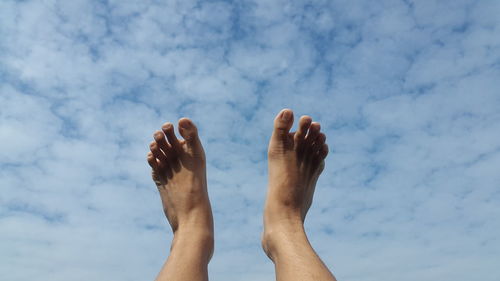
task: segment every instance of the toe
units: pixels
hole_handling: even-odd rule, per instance
[[[160,177],[161,174],[158,160],[155,158],[152,152],[148,152],[147,157],[147,161],[150,166],[152,169],[152,176],[153,180],[158,187],[162,184],[162,181]]]
[[[173,124],[169,122],[166,122],[162,127],[162,129],[168,140],[168,141],[173,149],[177,151],[180,149],[180,145],[179,141],[176,136],[175,133]]]
[[[161,168],[162,164],[167,161],[167,158],[165,154],[161,151],[157,142],[156,141],[152,141],[150,144],[150,149],[154,157],[159,160],[159,168]]]
[[[274,138],[279,139],[284,140],[282,139],[287,139],[289,136],[289,132],[293,124],[293,114],[292,110],[288,109],[283,109],[276,117],[274,121],[273,139]]]
[[[165,155],[168,158],[172,158],[174,157],[171,145],[166,141],[164,133],[160,131],[156,131],[153,136],[155,141],[156,142],[158,146]]]
[[[316,122],[312,122],[309,128],[309,130],[305,138],[305,141],[306,145],[312,145],[318,136],[321,128],[320,123]]]
[[[179,132],[184,139],[188,149],[189,154],[190,152],[194,156],[202,156],[204,155],[202,146],[199,137],[197,128],[191,120],[187,118],[181,118],[178,123],[179,128]]]
[[[152,152],[148,152],[147,157],[147,161],[148,163],[155,173],[158,173],[158,164],[157,160],[154,156]]]
[[[311,124],[312,120],[312,118],[308,116],[302,116],[299,121],[298,129],[297,130],[294,135],[294,139],[295,147],[298,148],[303,144],[306,134]]]
[[[322,148],[323,144],[325,144],[326,139],[326,135],[323,133],[319,133],[316,139],[313,144],[313,148],[312,146],[313,153],[318,153],[321,148]]]
[[[328,145],[325,143],[324,143],[319,151],[319,156],[321,159],[325,159],[328,154],[329,150]]]
[[[192,142],[196,140],[198,138],[198,134],[197,129],[193,122],[190,119],[186,118],[181,118],[178,123],[179,127],[179,132],[184,139],[188,142]]]
[[[161,177],[162,178],[169,178],[172,176],[171,167],[168,161],[167,157],[159,147],[158,143],[156,141],[152,141],[150,144],[150,149],[153,156],[153,157],[157,159],[157,175]]]

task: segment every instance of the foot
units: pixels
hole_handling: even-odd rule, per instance
[[[274,128],[268,148],[269,176],[269,182],[264,214],[264,231],[262,245],[267,254],[272,258],[273,251],[276,247],[275,242],[286,237],[276,237],[282,235],[286,236],[292,232],[303,232],[303,224],[307,213],[312,203],[316,182],[324,167],[324,160],[328,153],[328,147],[325,142],[326,136],[320,132],[320,124],[312,121],[311,117],[305,115],[300,118],[297,132],[290,132],[293,122],[293,111],[284,108],[276,117],[274,121]]]
[[[205,154],[198,135],[197,129],[193,122],[185,117],[178,121],[178,130],[183,139],[178,139],[175,134],[174,127],[171,123],[166,123],[162,126],[162,130],[154,132],[154,140],[150,145],[150,151],[147,156],[147,160],[152,169],[152,177],[159,191],[164,211],[174,233],[174,242],[179,236],[193,238],[197,237],[206,242],[209,247],[208,251],[211,258],[213,251],[213,218],[207,188]]]

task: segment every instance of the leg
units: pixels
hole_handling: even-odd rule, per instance
[[[170,251],[170,255],[161,270],[156,280],[185,281],[208,280],[208,265],[213,253],[214,245],[212,212],[207,190],[205,155],[195,126],[192,121],[186,118],[181,118],[178,123],[180,135],[185,139],[180,140],[175,136],[173,125],[169,123],[164,124],[161,131],[155,131],[154,140],[151,144],[147,159],[149,164],[152,168],[152,177],[159,191],[165,214],[172,228],[174,235]]]
[[[318,178],[324,167],[324,160],[328,153],[328,147],[325,143],[326,138],[324,134],[320,132],[320,125],[307,116],[301,116],[297,132],[291,134],[289,131],[293,123],[293,114],[291,110],[285,109],[280,112],[274,122],[274,130],[270,142],[268,151],[269,165],[269,183],[264,215],[264,232],[262,242],[263,249],[275,265],[277,280],[296,281],[320,281],[337,280],[314,251],[307,238],[303,224],[308,210],[312,202],[315,186]]]

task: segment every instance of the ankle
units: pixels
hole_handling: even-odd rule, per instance
[[[174,232],[174,235],[171,246],[171,252],[177,251],[188,252],[198,254],[202,256],[207,259],[207,263],[211,258],[213,254],[214,248],[214,236],[213,231],[205,229],[185,229],[181,228]]]
[[[264,251],[268,256],[271,260],[276,261],[279,255],[287,252],[292,247],[297,244],[308,243],[307,237],[304,229],[302,221],[298,220],[294,220],[292,221],[283,221],[270,225],[269,224],[265,225],[264,230],[262,237],[262,246]]]

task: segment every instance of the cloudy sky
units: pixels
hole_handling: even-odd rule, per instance
[[[287,106],[298,115],[308,114],[322,123],[331,149],[306,225],[313,245],[339,280],[367,281],[372,280],[468,280],[497,281],[500,275],[500,92],[500,1],[412,1],[277,1],[143,1],[57,1],[53,0],[25,1],[1,0],[0,13],[0,280],[32,280],[153,280],[168,253],[171,236],[145,157],[152,134],[163,122],[189,116],[198,124],[208,157],[209,189],[216,222],[216,251],[209,269],[212,280],[229,281],[274,280],[273,267],[260,248],[261,216],[266,187],[266,146],[275,113]]]

